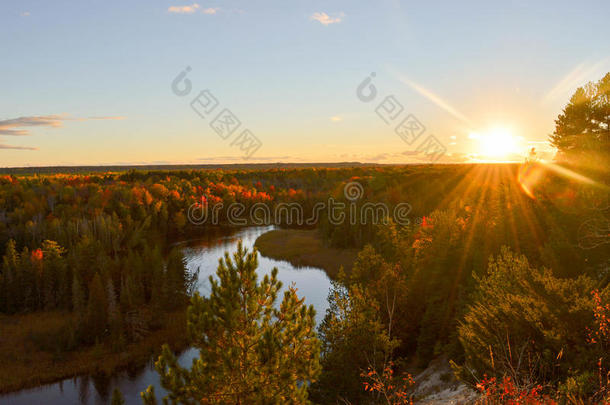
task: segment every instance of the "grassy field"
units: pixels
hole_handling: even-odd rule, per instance
[[[0,315],[0,393],[5,393],[53,382],[81,374],[109,373],[132,364],[143,364],[154,354],[160,352],[161,345],[168,342],[173,349],[181,349],[187,347],[186,332],[186,315],[184,309],[166,316],[163,329],[156,330],[137,343],[128,345],[123,351],[115,352],[108,346],[100,344],[62,353],[56,353],[40,350],[31,337],[49,330],[55,330],[65,324],[72,315],[64,312],[42,312],[9,316]]]
[[[324,246],[321,238],[315,230],[307,230],[281,229],[268,232],[262,235],[256,240],[255,245],[262,255],[268,257],[278,260],[285,260],[296,266],[310,266],[324,269],[331,278],[335,279],[342,265],[347,273],[350,271],[358,251],[355,249],[338,249]]]

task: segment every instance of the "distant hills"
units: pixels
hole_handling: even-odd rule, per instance
[[[0,174],[43,174],[66,173],[88,173],[111,172],[119,172],[133,170],[142,170],[146,171],[161,170],[181,170],[204,169],[215,170],[213,169],[234,170],[257,169],[290,168],[307,168],[314,167],[337,168],[367,166],[381,166],[383,165],[372,163],[350,162],[322,163],[281,163],[254,163],[244,164],[240,163],[230,164],[195,164],[173,165],[133,165],[91,166],[54,166],[0,168]]]

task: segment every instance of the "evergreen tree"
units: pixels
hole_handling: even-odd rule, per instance
[[[130,250],[123,268],[123,276],[120,297],[120,301],[123,309],[132,309],[144,304],[145,302],[145,292],[146,288],[143,275],[144,272],[143,265],[140,255]]]
[[[347,403],[362,403],[371,398],[363,389],[361,373],[368,368],[381,369],[391,359],[392,353],[399,343],[396,339],[392,339],[388,332],[390,328],[381,321],[380,315],[383,311],[367,291],[356,285],[351,285],[348,289],[335,282],[328,298],[329,306],[326,315],[319,329],[319,333],[322,344],[322,373],[319,381],[312,386],[313,394],[317,403],[336,403],[340,401]]]
[[[132,298],[130,297],[129,282],[129,275],[123,273],[121,281],[121,285],[119,297],[119,301],[120,307],[122,312],[128,311],[132,306]]]
[[[174,249],[169,253],[168,261],[166,266],[164,291],[165,303],[164,307],[167,309],[172,309],[180,306],[187,302],[187,298],[192,295],[193,289],[196,283],[198,272],[194,272],[194,274],[189,274],[184,256],[180,249]]]
[[[551,144],[556,147],[563,156],[571,160],[585,155],[585,159],[579,162],[589,167],[592,163],[591,159],[599,158],[606,166],[596,168],[607,172],[608,155],[610,151],[610,73],[608,73],[598,82],[590,83],[577,89],[567,105],[557,119],[554,133],[550,137]]]
[[[118,303],[112,278],[108,277],[106,280],[106,290],[108,322],[112,344],[115,350],[120,350],[124,344],[122,320],[120,310]]]
[[[164,294],[165,292],[165,277],[164,264],[161,252],[158,246],[156,246],[152,249],[148,248],[145,251],[143,263],[144,267],[144,271],[141,273],[147,287],[147,297],[148,301],[161,308],[165,300]]]
[[[85,306],[86,305],[85,296],[81,283],[77,274],[75,273],[73,277],[72,286],[72,307],[73,311],[77,313],[80,317],[84,314]]]
[[[38,300],[37,279],[32,262],[29,249],[26,247],[21,251],[19,265],[21,276],[20,275],[21,283],[21,288],[23,296],[23,308],[26,310],[36,310],[39,304]]]
[[[87,308],[85,323],[85,333],[90,343],[101,337],[106,329],[108,317],[107,312],[108,305],[107,304],[106,292],[103,286],[102,280],[98,272],[96,273],[91,282],[89,288],[89,298]]]
[[[13,313],[19,309],[19,294],[18,265],[19,257],[16,248],[16,244],[14,240],[10,240],[7,245],[5,254],[3,258],[0,276],[0,312]]]
[[[45,240],[42,245],[43,261],[43,289],[44,307],[47,309],[54,309],[65,301],[70,302],[66,299],[70,296],[67,295],[71,285],[67,278],[67,273],[66,264],[62,257],[65,251],[57,242],[49,240]]]
[[[124,405],[125,403],[123,396],[121,392],[118,388],[115,388],[113,392],[111,401],[111,405]]]
[[[213,404],[260,404],[307,403],[307,391],[309,384],[315,380],[319,371],[319,342],[315,333],[314,309],[304,305],[303,300],[298,298],[293,287],[287,290],[279,308],[274,305],[281,285],[277,278],[277,269],[273,269],[271,276],[265,276],[261,283],[257,279],[257,252],[248,253],[240,243],[232,260],[227,252],[219,262],[217,273],[218,281],[210,276],[211,292],[209,299],[196,294],[188,311],[188,332],[193,345],[199,349],[200,357],[194,360],[190,370],[181,367],[167,345],[155,366],[161,377],[161,384],[169,393],[165,399],[172,403],[196,404],[204,400]],[[146,404],[156,403],[153,387],[141,394]]]

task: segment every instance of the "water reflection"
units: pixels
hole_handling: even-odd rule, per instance
[[[159,380],[150,360],[148,364],[132,366],[112,375],[95,375],[78,377],[28,390],[24,390],[0,397],[0,404],[23,405],[52,404],[67,404],[100,405],[109,403],[114,389],[119,387],[125,398],[126,404],[141,404],[140,393],[152,384],[159,398],[166,394],[158,384]],[[252,227],[238,230],[232,229],[216,229],[202,239],[178,243],[183,249],[190,270],[200,269],[198,290],[206,296],[209,292],[209,276],[215,274],[219,258],[227,251],[234,252],[239,239],[243,240],[244,245],[251,250],[257,237],[274,227]],[[264,274],[269,274],[273,267],[278,267],[278,276],[285,288],[294,282],[300,296],[304,296],[307,304],[313,304],[317,311],[317,323],[321,321],[327,307],[326,299],[330,285],[330,280],[322,270],[311,268],[296,268],[286,262],[273,260],[259,255],[259,279]],[[179,358],[179,363],[187,368],[198,354],[196,350],[191,348],[182,353]]]

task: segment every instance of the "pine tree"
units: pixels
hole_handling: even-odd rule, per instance
[[[75,273],[73,277],[72,286],[72,305],[73,311],[77,313],[80,316],[84,314],[85,306],[85,297],[83,289],[81,283],[77,274]]]
[[[107,310],[109,323],[115,322],[119,316],[119,309],[117,305],[117,301],[116,296],[114,285],[112,280],[109,276],[106,280],[106,288]]]
[[[89,298],[87,306],[85,325],[86,329],[85,332],[91,343],[102,335],[106,329],[108,317],[107,314],[107,302],[106,293],[99,273],[96,273],[91,282],[89,288]]]
[[[145,297],[146,283],[144,277],[148,273],[143,269],[144,265],[140,256],[136,253],[129,251],[127,260],[123,270],[124,275],[121,290],[120,298],[123,309],[132,309],[145,303]]]
[[[130,296],[129,279],[129,274],[123,273],[124,275],[121,281],[121,285],[119,297],[119,302],[122,313],[128,311],[132,306],[132,297]]]
[[[549,139],[552,145],[558,149],[559,155],[570,160],[581,158],[578,162],[589,168],[593,166],[602,173],[607,172],[608,155],[610,151],[610,73],[607,74],[597,82],[591,82],[577,89],[555,122],[555,130]]]
[[[121,392],[118,388],[115,388],[113,392],[112,398],[111,401],[111,405],[124,405],[125,403],[123,396]]]
[[[277,278],[277,269],[273,269],[271,276],[265,276],[261,283],[257,279],[257,252],[248,253],[240,243],[232,261],[228,253],[219,262],[217,273],[218,281],[210,276],[211,292],[209,299],[196,294],[188,311],[188,332],[193,345],[199,349],[200,357],[194,360],[191,371],[180,367],[172,351],[166,345],[156,365],[163,386],[169,393],[165,399],[172,403],[199,403],[204,399],[210,404],[260,404],[307,403],[307,388],[316,378],[319,372],[319,342],[315,333],[314,308],[305,306],[303,300],[297,297],[295,289],[291,288],[286,291],[279,309],[274,305],[281,285]],[[146,404],[156,404],[153,386],[141,394]]]
[[[17,271],[19,257],[16,248],[16,244],[14,240],[10,240],[7,245],[5,254],[3,258],[0,276],[0,306],[0,312],[13,313],[19,309],[19,290],[18,285],[19,283]]]
[[[169,255],[166,269],[164,291],[165,303],[164,307],[168,309],[176,308],[186,303],[188,296],[192,295],[192,290],[197,280],[198,272],[194,272],[194,274],[189,274],[184,256],[180,249],[173,249]]]
[[[111,340],[114,350],[118,351],[124,348],[125,341],[123,332],[123,321],[119,306],[113,282],[111,277],[106,277],[106,290],[108,322]]]
[[[367,368],[382,369],[382,365],[390,359],[399,342],[388,334],[389,327],[382,322],[380,315],[383,311],[374,299],[363,289],[356,285],[352,285],[348,289],[334,281],[328,298],[329,307],[319,330],[320,339],[322,343],[322,362],[323,371],[319,381],[312,388],[316,403],[338,403],[341,398],[347,403],[366,403],[370,398],[363,388],[361,372]]]
[[[29,250],[26,246],[22,251],[20,255],[19,267],[20,271],[21,286],[20,287],[22,291],[23,301],[23,308],[26,310],[34,310],[38,308],[38,300],[37,281],[33,266],[32,267],[31,255]]]
[[[57,242],[49,240],[45,240],[42,245],[43,259],[43,285],[44,305],[46,309],[54,309],[61,303],[66,300],[67,291],[69,291],[70,282],[67,278],[66,264],[62,257],[65,251]]]
[[[161,307],[165,301],[164,296],[165,273],[162,254],[158,246],[156,246],[152,249],[149,248],[145,250],[143,261],[143,267],[144,271],[141,274],[147,288],[146,296],[149,302]]]

